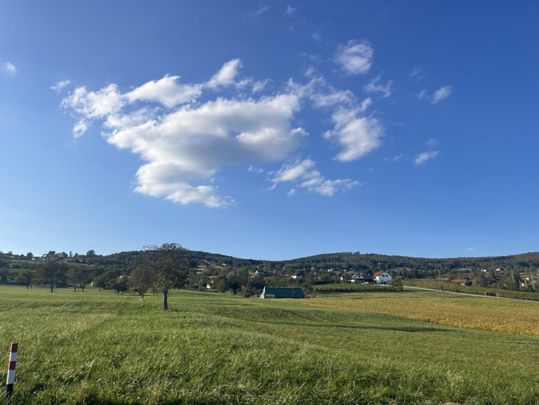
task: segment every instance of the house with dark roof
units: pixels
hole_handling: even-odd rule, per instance
[[[303,289],[298,287],[264,287],[264,288],[260,297],[264,299],[269,298],[305,298],[305,295]]]

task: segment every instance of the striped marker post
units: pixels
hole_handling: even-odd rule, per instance
[[[10,352],[8,369],[6,385],[6,398],[9,399],[13,393],[15,378],[15,372],[17,355],[18,343],[12,343]]]

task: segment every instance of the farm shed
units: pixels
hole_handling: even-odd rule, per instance
[[[260,298],[305,298],[304,292],[302,288],[292,287],[264,287]]]

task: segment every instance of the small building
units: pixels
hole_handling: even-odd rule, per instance
[[[305,295],[303,289],[298,287],[264,287],[264,288],[260,297],[264,299],[267,298],[305,298]]]
[[[392,278],[392,277],[388,272],[384,271],[381,271],[374,273],[373,277],[375,282],[378,284],[391,284]]]

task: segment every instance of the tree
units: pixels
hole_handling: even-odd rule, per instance
[[[179,245],[174,243],[166,243],[157,248],[160,257],[154,262],[153,269],[153,288],[163,294],[163,310],[168,310],[168,294],[170,289],[183,287],[187,278],[188,270],[185,254],[185,249]]]
[[[129,278],[129,283],[130,287],[140,295],[142,300],[144,300],[144,296],[147,291],[151,288],[154,281],[154,272],[151,266],[143,262],[139,262],[133,269],[130,273]]]
[[[242,284],[242,279],[240,275],[236,272],[235,271],[227,274],[226,279],[226,288],[232,290],[233,294],[236,295],[238,290],[241,288]]]
[[[124,291],[128,291],[129,287],[128,284],[128,280],[127,276],[123,275],[121,275],[115,279],[112,286],[113,288],[117,293],[117,294],[122,295]]]
[[[28,289],[32,288],[32,286],[34,275],[32,271],[27,270],[18,274],[16,280],[19,283],[25,285]]]
[[[105,275],[103,274],[96,276],[93,281],[93,286],[99,289],[100,292],[101,290],[101,289],[105,287],[106,281]]]
[[[44,284],[48,285],[51,293],[54,291],[54,287],[58,284],[62,282],[65,276],[67,269],[67,265],[63,263],[58,262],[57,260],[49,259],[39,265],[38,270],[41,279]]]

